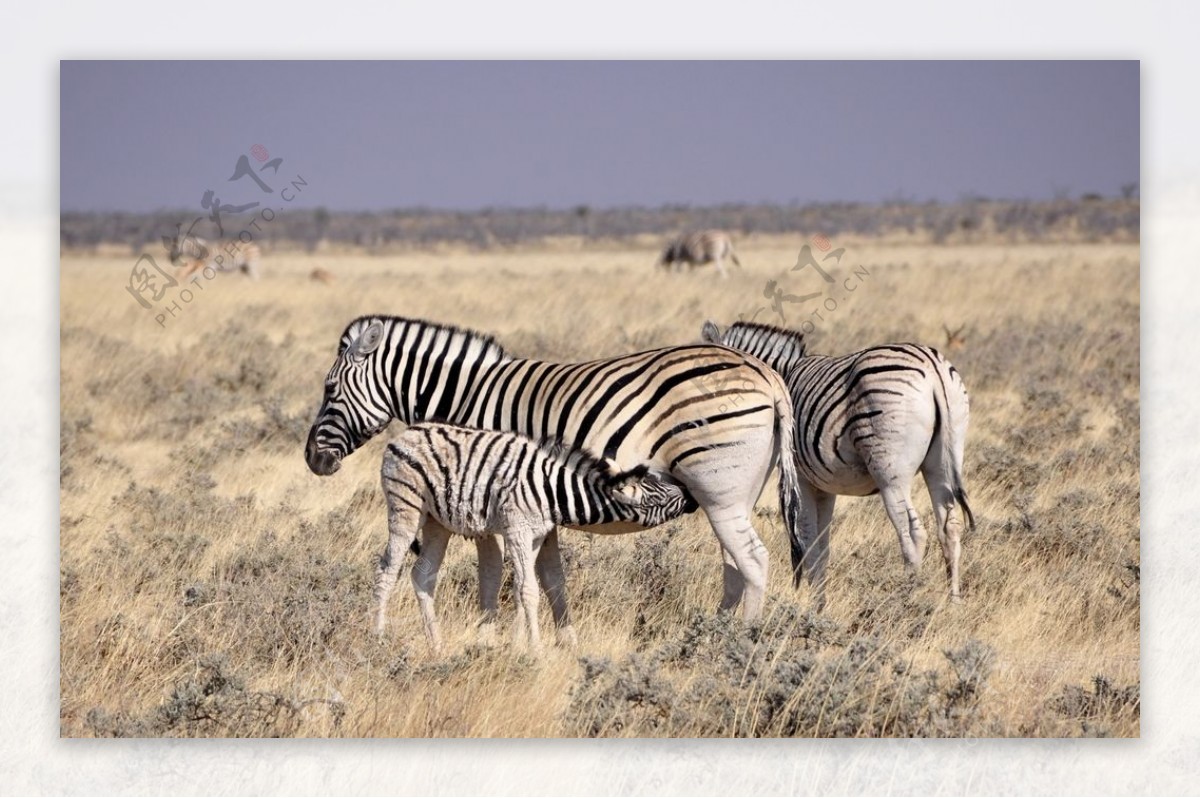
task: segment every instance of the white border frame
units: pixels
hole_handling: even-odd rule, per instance
[[[1198,653],[1197,548],[1191,539],[1197,506],[1193,487],[1200,476],[1197,357],[1190,345],[1200,314],[1200,281],[1195,270],[1200,241],[1200,154],[1194,84],[1200,60],[1194,40],[1200,6],[1099,3],[1081,6],[1016,0],[981,9],[955,2],[826,4],[814,9],[766,2],[661,4],[634,2],[400,6],[383,16],[343,3],[333,19],[325,2],[256,3],[25,5],[9,31],[0,76],[8,124],[0,127],[0,240],[4,241],[2,412],[10,438],[0,450],[0,497],[7,512],[0,542],[0,793],[404,794],[430,792],[510,794],[739,793],[1160,793],[1196,791],[1199,696],[1191,670]],[[421,741],[112,741],[59,739],[57,560],[58,300],[58,58],[398,58],[1141,58],[1143,81],[1143,207],[1142,446],[1143,553],[1142,740],[867,741]]]

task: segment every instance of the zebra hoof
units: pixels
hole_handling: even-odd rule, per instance
[[[578,641],[576,632],[573,626],[565,626],[558,630],[557,635],[557,642],[559,646],[569,649],[575,649],[578,645]]]

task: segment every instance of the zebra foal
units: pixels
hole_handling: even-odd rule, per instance
[[[969,419],[969,397],[958,371],[933,348],[914,344],[887,344],[838,357],[807,354],[803,334],[763,324],[738,322],[722,333],[711,320],[703,326],[702,338],[755,355],[776,370],[788,385],[796,415],[795,429],[801,497],[799,533],[791,538],[793,573],[797,586],[805,567],[819,607],[824,607],[830,524],[836,496],[880,494],[890,521],[895,528],[906,567],[915,572],[922,562],[928,537],[911,500],[911,484],[918,470],[924,477],[932,504],[953,600],[960,599],[961,510],[972,530],[976,526],[963,483],[963,454]]]
[[[671,241],[663,251],[657,263],[658,267],[678,272],[685,265],[690,268],[714,263],[721,277],[728,277],[723,261],[728,257],[741,269],[741,265],[734,250],[730,237],[724,232],[710,230],[681,235]]]
[[[623,473],[582,450],[547,441],[538,442],[518,434],[482,430],[441,423],[424,423],[409,427],[387,446],[380,475],[388,507],[389,540],[378,565],[375,587],[377,633],[385,631],[387,602],[396,583],[403,557],[423,527],[420,558],[411,573],[426,633],[435,651],[442,644],[433,601],[438,573],[451,532],[476,539],[499,533],[511,558],[518,607],[516,637],[527,627],[531,650],[540,650],[537,578],[534,559],[556,524],[585,525],[629,521],[649,528],[696,509],[698,505],[679,485],[650,472],[644,465]],[[543,586],[552,599],[567,594],[560,569],[556,580]]]

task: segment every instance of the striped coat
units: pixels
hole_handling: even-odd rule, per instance
[[[767,325],[737,322],[723,333],[710,321],[702,331],[703,339],[756,355],[782,375],[789,386],[797,418],[795,432],[803,501],[798,535],[792,540],[793,573],[798,584],[803,566],[822,606],[829,549],[829,528],[836,496],[879,494],[897,534],[905,564],[914,571],[921,566],[927,535],[911,500],[911,484],[918,470],[924,477],[934,510],[936,531],[942,549],[953,600],[960,597],[959,563],[964,516],[973,529],[974,520],[963,484],[963,454],[969,418],[969,399],[959,372],[933,348],[915,344],[889,344],[838,357],[807,355],[802,334]]]
[[[341,460],[396,419],[406,424],[435,420],[570,442],[627,470],[641,465],[672,476],[696,499],[714,527],[725,560],[722,608],[743,604],[743,615],[752,620],[760,614],[767,575],[767,554],[752,524],[752,511],[776,460],[781,465],[780,500],[786,523],[796,523],[799,493],[794,460],[791,399],[781,378],[759,360],[720,346],[701,344],[672,347],[585,363],[565,364],[513,358],[491,337],[443,325],[392,317],[369,316],[353,321],[342,335],[337,356],[327,376],[324,397],[308,439],[305,459],[318,476],[335,473]],[[539,556],[539,567],[560,569],[556,538],[550,535]],[[592,528],[604,534],[639,530],[637,524],[619,523]],[[552,605],[561,625],[569,626],[564,605]],[[497,557],[481,552],[481,561],[495,562]],[[491,588],[481,593],[486,610]]]
[[[658,262],[659,267],[677,272],[685,266],[692,268],[713,262],[723,278],[728,276],[724,264],[726,258],[731,259],[735,265],[741,267],[729,236],[723,232],[711,230],[681,235],[671,241],[663,251]]]
[[[404,554],[424,527],[420,561],[411,573],[427,634],[435,648],[441,645],[433,602],[438,572],[451,532],[474,538],[500,534],[513,562],[519,626],[527,625],[533,650],[541,646],[537,618],[538,590],[533,558],[556,524],[590,525],[625,521],[650,528],[696,509],[696,502],[678,484],[653,474],[644,467],[621,473],[585,452],[553,442],[538,442],[514,433],[489,431],[438,423],[412,425],[389,444],[383,460],[382,483],[388,506],[389,539],[376,575],[377,631],[383,632],[388,599],[396,581]],[[565,593],[564,584],[545,584],[548,594]]]

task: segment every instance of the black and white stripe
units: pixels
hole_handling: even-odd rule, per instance
[[[370,316],[353,321],[342,335],[337,357],[327,377],[323,402],[309,436],[305,459],[315,474],[333,474],[343,459],[395,418],[406,424],[442,420],[475,428],[514,431],[535,439],[550,438],[566,441],[627,470],[640,465],[670,475],[694,497],[713,525],[727,563],[722,607],[729,608],[744,600],[743,614],[754,619],[761,610],[767,573],[767,553],[753,527],[751,512],[777,458],[781,463],[780,498],[787,523],[796,523],[799,494],[794,459],[791,400],[781,378],[761,361],[721,346],[697,343],[573,365],[511,358],[491,337],[443,325],[391,317]],[[593,528],[602,534],[636,531],[639,525],[616,523]],[[553,563],[559,556],[551,535],[539,556]]]
[[[535,556],[556,524],[585,525],[626,522],[652,527],[697,509],[697,504],[675,481],[650,473],[644,465],[623,473],[584,451],[555,442],[538,442],[514,433],[481,430],[441,423],[424,423],[410,427],[389,444],[383,460],[382,481],[388,505],[389,540],[376,575],[377,631],[383,632],[388,601],[405,553],[423,527],[421,559],[411,573],[426,631],[435,648],[441,644],[433,603],[438,573],[451,532],[475,539],[499,533],[513,563],[519,618],[528,623],[531,647],[539,648]],[[543,584],[550,596],[566,595],[564,583]]]
[[[802,499],[801,521],[792,548],[794,576],[798,585],[803,565],[822,605],[829,548],[829,527],[836,495],[880,495],[897,534],[907,567],[917,569],[925,552],[926,534],[911,500],[911,484],[918,470],[923,474],[930,495],[953,598],[960,597],[959,563],[964,514],[971,528],[975,527],[962,479],[963,452],[969,419],[969,398],[959,372],[933,348],[909,343],[881,345],[839,357],[806,354],[803,334],[766,325],[738,322],[723,333],[710,321],[703,330],[703,339],[750,353],[772,366],[787,382],[797,417],[795,430]]]
[[[741,267],[730,238],[726,233],[714,230],[705,230],[681,235],[669,242],[659,258],[658,266],[674,271],[678,271],[685,266],[689,268],[714,263],[718,272],[724,277],[728,277],[724,264],[726,258],[731,259],[735,265]]]

